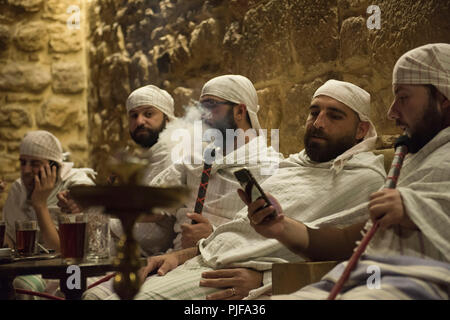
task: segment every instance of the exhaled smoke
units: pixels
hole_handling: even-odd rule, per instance
[[[168,150],[171,150],[172,160],[175,163],[180,163],[183,158],[192,161],[197,164],[201,164],[203,160],[203,151],[208,142],[204,141],[203,134],[204,130],[211,129],[201,120],[210,117],[209,112],[200,106],[197,102],[191,101],[188,105],[184,107],[185,111],[184,117],[175,119],[168,122],[165,129],[159,134],[159,141],[166,146]]]
[[[199,165],[205,163],[209,164],[215,161],[218,164],[247,164],[251,166],[259,164],[262,175],[270,175],[274,173],[278,167],[278,163],[280,159],[278,154],[279,140],[278,129],[272,129],[271,135],[272,147],[267,148],[267,129],[260,129],[257,131],[253,129],[249,129],[245,132],[241,129],[227,129],[224,137],[222,130],[208,126],[204,120],[210,117],[210,112],[197,103],[191,102],[189,105],[184,107],[185,111],[185,116],[166,123],[166,128],[159,134],[159,142],[167,147],[171,155],[171,161],[174,163],[182,163]],[[256,138],[260,136],[256,143],[249,145],[245,142]],[[235,149],[236,153],[230,153]],[[226,155],[226,161],[223,159]]]

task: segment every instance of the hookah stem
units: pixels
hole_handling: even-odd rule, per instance
[[[47,293],[39,292],[28,290],[17,288],[15,290],[16,293],[40,297],[53,300],[67,300],[64,298],[60,297],[51,295]]]
[[[195,205],[194,212],[200,214],[202,213],[206,193],[208,185],[211,172],[211,168],[213,161],[214,163],[215,155],[215,149],[212,149],[211,154],[211,160],[209,164],[206,160],[206,156],[203,158],[205,158],[203,169],[201,177],[201,181],[199,186],[198,193]],[[193,220],[192,219],[192,224],[196,224],[197,222]],[[206,155],[206,153],[211,149],[206,149],[205,154]]]
[[[327,299],[328,300],[334,300],[341,290],[348,278],[351,272],[354,268],[379,226],[379,222],[375,222],[369,231],[364,236],[356,250],[351,257],[343,273],[336,284],[334,286]],[[384,187],[392,189],[396,187],[397,182],[403,162],[404,158],[408,152],[407,144],[409,139],[407,135],[403,135],[398,138],[395,144],[395,153]]]

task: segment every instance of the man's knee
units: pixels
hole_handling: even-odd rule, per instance
[[[19,289],[36,292],[45,292],[46,284],[44,279],[39,275],[28,275],[16,277],[13,281],[13,285],[14,289]],[[16,299],[21,300],[35,300],[40,298],[35,296],[24,294],[16,294]]]

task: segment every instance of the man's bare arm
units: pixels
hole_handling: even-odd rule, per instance
[[[315,261],[332,260],[347,260],[351,255],[356,245],[355,242],[361,240],[362,236],[361,232],[365,224],[366,223],[358,223],[345,228],[327,227],[316,229],[307,228],[309,244],[304,253],[310,258]]]

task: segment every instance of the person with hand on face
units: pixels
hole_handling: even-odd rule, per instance
[[[15,241],[14,222],[18,220],[37,220],[40,231],[40,243],[50,249],[59,250],[59,237],[57,233],[57,216],[60,210],[57,206],[57,194],[73,185],[93,185],[94,171],[86,168],[74,169],[72,163],[63,161],[63,151],[59,140],[49,132],[41,130],[28,132],[23,139],[19,147],[20,159],[21,177],[12,184],[3,211],[6,223],[7,241],[12,247]]]
[[[84,168],[73,169],[73,163],[63,161],[63,152],[61,144],[57,138],[48,131],[39,130],[29,132],[24,136],[19,147],[21,176],[11,186],[3,210],[3,215],[6,225],[6,243],[13,249],[16,241],[15,226],[15,220],[37,220],[39,231],[38,243],[45,248],[59,251],[60,246],[57,228],[58,224],[57,219],[60,210],[57,205],[57,194],[74,185],[92,185],[96,173],[92,169]],[[29,289],[28,282],[35,284],[34,291],[44,291],[47,283],[39,276],[24,276],[29,280],[21,282],[24,277],[15,278],[14,286]]]
[[[337,298],[344,299],[448,299],[450,282],[450,244],[449,239],[450,219],[450,161],[448,156],[450,149],[450,45],[441,43],[422,46],[409,51],[399,58],[393,70],[393,90],[395,98],[388,112],[388,118],[395,121],[397,126],[406,131],[410,139],[407,145],[409,152],[406,156],[399,176],[396,189],[382,189],[371,194],[364,208],[370,216],[369,221],[357,223],[341,229],[325,227],[313,229],[301,222],[285,217],[277,202],[272,198],[274,206],[260,210],[260,201],[248,202],[248,213],[254,229],[265,237],[276,239],[295,253],[322,260],[347,260],[356,246],[355,242],[361,239],[360,231],[369,230],[376,221],[380,227],[369,243],[364,253]],[[318,282],[289,295],[274,296],[273,299],[325,299],[329,294],[333,284],[337,282],[344,269],[345,264],[339,264]],[[368,268],[378,266],[381,286],[375,290],[369,285],[371,273],[367,273]],[[271,210],[276,210],[280,213],[277,218],[269,221],[264,219]]]

